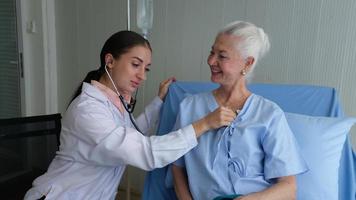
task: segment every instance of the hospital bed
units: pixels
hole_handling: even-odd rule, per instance
[[[333,88],[316,86],[302,85],[265,84],[264,84],[252,84],[248,86],[252,92],[265,97],[275,102],[286,112],[296,113],[313,116],[340,117],[344,115],[339,101],[337,92]],[[218,87],[216,84],[204,82],[176,82],[171,85],[164,104],[161,111],[161,120],[158,129],[158,135],[166,134],[172,129],[175,122],[179,104],[186,96],[197,93],[208,91]],[[349,136],[347,136],[341,151],[340,149],[341,157],[338,161],[340,165],[338,175],[338,199],[343,200],[354,200],[356,196],[356,156],[352,149]],[[142,197],[143,200],[172,200],[176,199],[175,193],[173,187],[167,187],[167,166],[147,173],[145,181],[144,190]],[[305,187],[300,181],[299,177],[297,177],[298,189]],[[298,199],[305,199],[307,198],[298,196]],[[299,144],[302,150],[304,144]],[[306,188],[307,191],[313,188]],[[329,177],[329,174],[324,175]]]

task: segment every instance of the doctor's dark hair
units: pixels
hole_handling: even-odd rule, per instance
[[[101,51],[100,56],[100,67],[97,69],[89,72],[84,79],[75,92],[70,102],[71,103],[75,98],[81,94],[82,90],[82,86],[83,82],[90,83],[92,79],[98,81],[105,72],[105,56],[110,53],[116,59],[120,58],[121,55],[126,53],[132,48],[138,46],[143,46],[148,48],[152,51],[149,41],[147,40],[139,34],[135,32],[131,31],[119,31],[108,38],[104,44]]]

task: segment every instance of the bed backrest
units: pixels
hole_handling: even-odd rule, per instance
[[[338,117],[342,116],[343,112],[335,88],[305,85],[268,84],[250,84],[248,87],[252,92],[271,100],[278,104],[284,111],[315,116]],[[176,82],[171,85],[161,112],[161,120],[158,129],[158,136],[170,132],[174,125],[178,111],[179,104],[186,96],[197,93],[212,90],[219,86],[209,82]],[[340,165],[339,178],[339,195],[340,199],[355,199],[355,176],[356,157],[350,144],[350,140],[348,137],[344,147]],[[146,177],[143,199],[148,200],[171,199],[175,199],[174,190],[165,188],[164,178],[166,173],[167,168],[161,168],[148,173]]]

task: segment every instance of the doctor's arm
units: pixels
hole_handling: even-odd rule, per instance
[[[297,188],[296,184],[296,180],[295,176],[285,176],[287,177],[282,177],[278,178],[277,183],[263,191],[249,194],[249,195],[244,196],[237,198],[234,199],[237,200],[292,200],[296,199],[296,192]]]
[[[234,112],[226,108],[219,108],[206,116],[190,125],[184,127],[178,130],[162,136],[152,136],[150,137],[144,136],[133,128],[120,125],[112,118],[111,113],[105,107],[93,103],[88,107],[80,111],[80,115],[78,115],[72,119],[76,135],[74,136],[84,141],[85,147],[78,146],[75,154],[76,160],[80,160],[85,162],[89,162],[97,165],[114,166],[121,164],[128,164],[146,170],[162,167],[174,161],[186,153],[191,149],[197,145],[197,138],[209,129],[213,129],[227,125],[233,120],[235,116]],[[74,148],[70,146],[68,149]],[[95,112],[90,111],[95,110]]]
[[[173,164],[172,166],[173,182],[175,191],[177,196],[179,200],[191,200],[192,198],[189,188],[188,184],[187,175],[185,168],[181,167],[178,166]]]

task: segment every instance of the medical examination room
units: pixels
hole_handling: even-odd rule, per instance
[[[356,89],[356,1],[351,0],[112,0],[0,0],[0,200],[190,200],[356,200]]]

